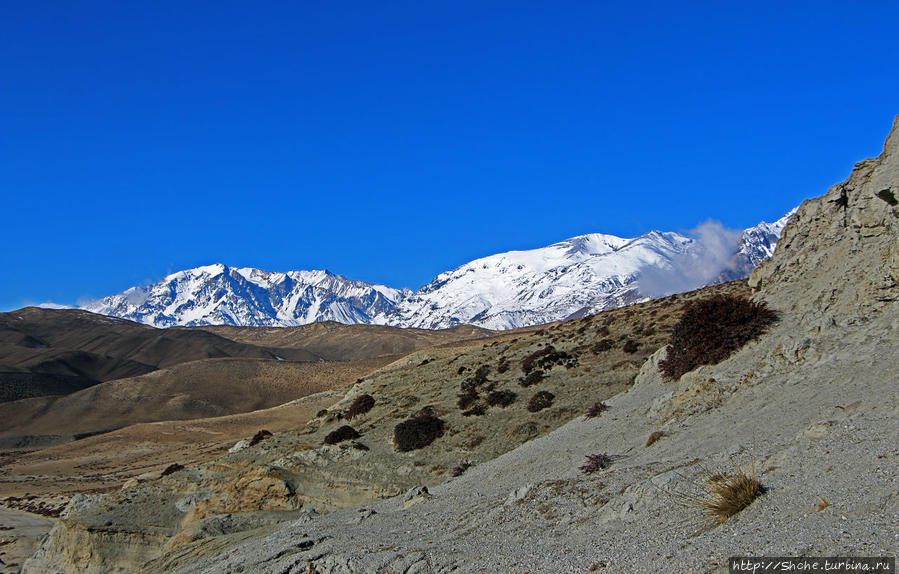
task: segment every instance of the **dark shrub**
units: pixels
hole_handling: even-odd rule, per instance
[[[413,418],[408,419],[396,425],[394,432],[394,440],[397,450],[405,452],[425,447],[432,443],[435,439],[441,437],[443,433],[445,422],[435,416],[426,414],[421,414]]]
[[[476,384],[482,384],[487,381],[487,376],[490,371],[490,365],[481,365],[476,371],[473,378]]]
[[[161,473],[161,477],[167,476],[176,472],[182,471],[185,467],[178,463],[172,463],[164,469]]]
[[[607,338],[599,341],[592,346],[592,351],[596,354],[610,350],[613,346],[613,341]]]
[[[632,340],[628,339],[623,346],[622,350],[626,353],[632,354],[637,352],[639,348],[639,343]]]
[[[748,342],[760,336],[777,318],[776,312],[770,310],[764,302],[754,302],[742,297],[720,295],[688,303],[679,322],[674,326],[667,350],[667,357],[659,363],[660,372],[668,379],[678,379],[685,373],[703,364],[715,364],[725,359]]]
[[[472,466],[472,463],[468,461],[463,461],[453,469],[452,474],[453,477],[457,477],[462,475],[466,470]]]
[[[457,374],[461,375],[463,372],[467,370],[467,367],[465,366],[460,366],[458,369]]]
[[[578,468],[584,473],[592,473],[610,466],[612,462],[612,457],[606,454],[595,454],[591,455],[588,455],[585,464]]]
[[[538,383],[546,378],[544,373],[542,370],[530,371],[527,376],[519,379],[519,385],[526,387],[531,386]]]
[[[513,403],[517,397],[516,393],[510,390],[497,390],[489,393],[487,397],[487,401],[490,406],[500,406],[505,408]]]
[[[511,367],[506,357],[502,357],[497,365],[496,369],[498,373],[505,373]]]
[[[359,438],[361,435],[352,427],[348,425],[344,425],[325,436],[324,440],[324,444],[333,445],[348,440]]]
[[[361,415],[371,410],[375,404],[374,398],[368,394],[364,394],[357,397],[346,412],[345,416],[348,420],[353,418],[353,417]]]
[[[460,387],[463,393],[468,393],[477,392],[478,383],[472,378],[466,378],[461,382]]]
[[[603,401],[598,401],[591,406],[585,413],[585,418],[592,418],[600,416],[601,414],[609,408]]]
[[[542,357],[551,353],[555,352],[555,348],[548,344],[547,346],[534,352],[533,352],[522,359],[521,364],[522,369],[526,374],[533,370],[538,360]]]
[[[540,391],[533,396],[532,396],[527,406],[527,410],[530,412],[536,412],[549,407],[553,404],[554,395],[547,391]]]
[[[262,429],[253,436],[250,441],[249,446],[253,446],[266,439],[274,435],[268,430]]]
[[[601,325],[603,326],[598,327],[595,334],[599,337],[607,337],[610,333],[609,327],[605,325]]]
[[[464,416],[481,416],[487,413],[487,406],[481,402],[477,402],[469,409],[461,413]]]
[[[476,402],[481,396],[476,391],[472,390],[457,395],[458,398],[457,405],[459,409],[466,409]]]

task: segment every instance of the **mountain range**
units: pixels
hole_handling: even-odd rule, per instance
[[[232,268],[220,263],[177,272],[149,286],[137,287],[82,305],[82,309],[160,327],[215,325],[256,326],[295,326],[325,321],[437,329],[469,324],[492,329],[510,329],[580,316],[671,293],[748,276],[752,269],[772,254],[777,240],[795,209],[774,223],[763,222],[741,232],[729,232],[711,223],[700,227],[694,237],[674,232],[653,231],[631,239],[597,233],[577,236],[543,248],[502,253],[480,258],[443,273],[415,292],[351,279],[324,270],[273,272],[252,268]]]

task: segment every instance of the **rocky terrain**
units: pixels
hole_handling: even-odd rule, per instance
[[[858,163],[849,179],[801,206],[785,229],[777,251],[744,283],[732,283],[517,333],[419,350],[362,378],[335,402],[295,430],[238,441],[224,457],[131,482],[115,493],[73,497],[46,539],[25,565],[24,572],[270,572],[274,573],[451,572],[724,572],[730,556],[896,555],[899,517],[899,411],[897,369],[899,349],[899,117],[880,157]],[[748,287],[780,317],[766,333],[718,364],[696,368],[670,382],[659,371],[669,333],[686,303],[719,293],[748,294]],[[761,481],[764,493],[727,521],[712,521],[702,510],[711,484],[740,468]],[[413,439],[429,438],[412,450],[396,427],[411,420],[426,424]]]

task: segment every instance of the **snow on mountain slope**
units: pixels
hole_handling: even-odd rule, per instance
[[[250,268],[229,268],[221,263],[175,273],[148,287],[133,287],[120,294],[106,297],[83,306],[88,311],[120,317],[156,326],[224,324],[254,326],[292,326],[328,320],[344,323],[367,323],[374,316],[393,306],[409,293],[387,287],[353,280],[321,270],[279,273]]]
[[[87,310],[158,326],[219,324],[257,326],[293,326],[328,320],[349,324],[366,323],[435,329],[466,323],[497,330],[544,323],[613,308],[667,292],[684,291],[712,283],[746,277],[757,264],[770,256],[791,213],[771,224],[763,222],[740,233],[723,230],[690,237],[678,233],[654,231],[632,239],[597,233],[574,237],[543,248],[502,253],[481,258],[441,274],[415,293],[349,279],[326,271],[270,272],[252,268],[232,268],[218,264],[177,272],[148,287],[136,287],[82,306]],[[654,289],[648,287],[651,276]]]

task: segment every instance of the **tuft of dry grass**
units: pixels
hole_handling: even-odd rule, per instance
[[[819,500],[815,508],[817,512],[823,511],[825,509],[830,506],[830,503],[825,497],[821,496],[823,497],[819,497]]]
[[[648,447],[667,435],[666,431],[653,431],[649,436],[644,447]]]
[[[725,523],[732,517],[747,507],[759,496],[764,493],[764,488],[753,470],[747,471],[739,468],[736,472],[730,473],[718,471],[707,476],[705,485],[706,491],[703,495],[696,497],[687,497],[687,503],[700,508],[707,517],[713,522],[719,524]]]

